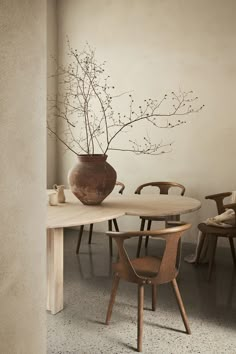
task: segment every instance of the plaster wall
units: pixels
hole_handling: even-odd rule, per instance
[[[46,151],[45,147],[46,133],[46,2],[34,0],[1,0],[0,5],[0,35],[1,45],[0,68],[0,98],[1,118],[0,141],[1,154],[0,193],[0,208],[1,212],[0,233],[1,244],[0,253],[0,353],[9,354],[19,353],[30,354],[42,354],[46,353],[45,298],[46,288],[45,269],[46,261],[45,257],[46,241],[45,229],[46,215],[46,197],[45,193],[46,183]]]
[[[57,0],[48,0],[47,3],[47,94],[48,100],[56,98],[57,90],[57,77],[50,77],[56,71],[57,65],[57,52],[58,48],[57,27]],[[57,169],[57,143],[55,137],[47,135],[47,188],[52,188],[53,184],[56,183]],[[50,105],[48,103],[47,108],[47,115],[50,116],[50,121],[54,129],[56,125],[54,116],[55,112],[55,109],[50,109]]]
[[[174,141],[172,153],[156,156],[138,156],[124,152],[110,152],[108,160],[118,172],[118,179],[126,184],[126,193],[132,193],[138,185],[150,181],[164,180],[179,182],[186,186],[186,196],[195,197],[203,202],[201,210],[184,218],[193,223],[194,227],[188,235],[188,240],[195,239],[197,222],[217,213],[212,202],[203,200],[205,195],[236,189],[235,180],[236,168],[234,162],[236,150],[234,139],[236,125],[234,104],[236,84],[236,48],[234,44],[236,36],[236,24],[235,20],[236,4],[235,0],[197,0],[165,0],[149,0],[145,1],[129,0],[116,1],[112,0],[73,0],[67,1],[59,0],[58,5],[58,56],[60,64],[66,63],[66,36],[68,36],[72,46],[81,50],[87,41],[96,51],[99,60],[106,60],[108,72],[118,92],[132,91],[137,103],[148,97],[159,98],[167,92],[182,90],[192,90],[199,98],[199,104],[205,104],[204,110],[187,118],[187,124],[169,130],[157,129],[150,132],[155,143],[162,141]],[[76,157],[69,153],[64,153],[64,148],[60,146],[58,152],[58,182],[67,183],[67,172],[76,161]],[[135,219],[120,222],[123,227],[137,227],[139,222]],[[125,140],[125,135],[117,139],[117,145],[121,146]],[[127,107],[122,100],[118,109],[124,112]],[[101,232],[107,225],[95,225]],[[141,130],[148,130],[148,126],[141,126]]]

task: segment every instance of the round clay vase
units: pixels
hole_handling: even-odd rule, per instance
[[[110,164],[106,162],[107,155],[97,154],[92,155],[78,155],[78,163],[69,171],[68,176],[68,181],[72,192],[83,204],[88,205],[97,205],[101,203],[112,191],[115,185],[116,181],[116,172]]]

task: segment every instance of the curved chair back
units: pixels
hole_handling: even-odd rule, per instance
[[[125,190],[125,185],[121,182],[117,181],[115,185],[118,186],[120,186],[121,187],[118,192],[118,193],[123,194],[124,188]]]
[[[136,188],[138,189],[135,190],[135,194],[141,194],[142,189],[146,187],[152,186],[153,187],[158,187],[160,192],[160,194],[168,194],[170,188],[175,187],[180,188],[181,195],[183,196],[185,192],[185,187],[182,185],[178,183],[174,182],[149,182],[144,184],[143,184]]]
[[[184,232],[191,227],[191,224],[182,224],[184,225],[160,230],[156,230],[120,232],[107,232],[108,236],[115,240],[118,248],[119,258],[119,262],[114,264],[114,270],[120,278],[122,278],[128,281],[140,284],[160,284],[168,282],[175,278],[178,272],[176,268],[176,263],[179,240]],[[138,258],[139,263],[138,268],[142,270],[139,272],[135,266],[135,261],[132,262],[124,246],[124,241],[131,238],[143,236],[147,236],[148,235],[154,238],[163,238],[166,242],[163,256],[159,263],[154,260],[154,257],[148,257]],[[149,269],[149,271],[145,273],[142,269]]]

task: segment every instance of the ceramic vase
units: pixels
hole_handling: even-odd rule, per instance
[[[95,155],[78,155],[78,163],[69,171],[68,176],[68,181],[72,192],[83,204],[88,205],[97,205],[101,203],[112,191],[115,185],[116,181],[116,172],[112,166],[107,162],[107,155],[93,154]]]

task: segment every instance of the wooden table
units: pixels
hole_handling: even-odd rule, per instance
[[[85,206],[69,191],[65,191],[66,197],[66,203],[55,206],[48,206],[47,225],[47,308],[52,314],[56,314],[63,309],[63,242],[64,228],[106,221],[126,215],[139,216],[177,216],[191,212],[199,209],[201,205],[198,200],[181,196],[167,195],[150,195],[146,194],[122,196],[120,195],[110,195],[100,206]]]

